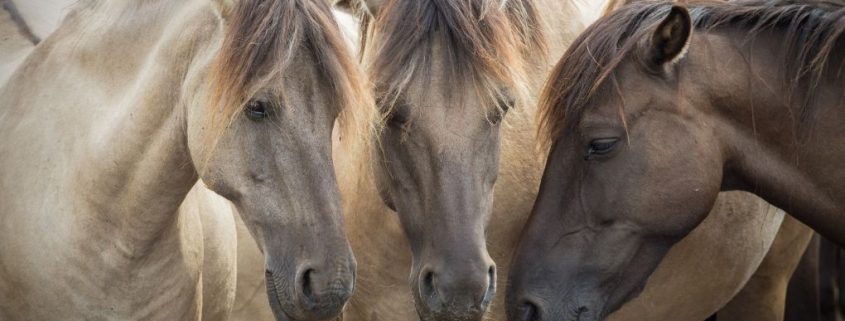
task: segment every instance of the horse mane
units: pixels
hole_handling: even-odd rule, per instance
[[[548,147],[556,139],[562,136],[567,128],[573,128],[588,102],[598,91],[616,83],[613,73],[624,59],[633,53],[637,46],[663,20],[675,2],[666,0],[637,2],[619,9],[601,18],[576,39],[553,70],[544,87],[539,104],[538,135],[543,146]],[[719,28],[743,29],[746,41],[752,41],[767,32],[779,32],[783,34],[782,42],[787,50],[783,56],[788,75],[790,89],[794,91],[800,84],[810,90],[814,89],[826,67],[836,44],[840,41],[845,30],[845,8],[840,4],[829,1],[759,0],[729,3],[720,1],[700,0],[689,0],[684,4],[689,10],[696,31],[709,31]]]
[[[388,112],[408,87],[411,80],[419,76],[427,84],[432,75],[432,56],[439,53],[448,66],[444,72],[444,91],[452,97],[462,97],[459,93],[469,90],[476,93],[484,105],[496,108],[503,99],[525,101],[527,96],[525,57],[545,52],[545,41],[540,30],[540,18],[532,0],[388,0],[374,18],[365,14],[361,20],[361,56],[380,97],[384,112]],[[372,23],[372,32],[382,35],[375,41],[367,30]],[[441,52],[435,53],[434,47],[439,40]]]
[[[294,56],[305,50],[312,54],[318,71],[332,90],[330,97],[332,104],[339,108],[340,120],[345,134],[360,137],[374,125],[375,111],[369,88],[357,63],[343,39],[328,2],[320,0],[238,0],[231,11],[224,16],[224,40],[210,71],[209,80],[211,89],[210,106],[215,107],[212,131],[221,134],[243,109],[247,101],[262,87],[279,84],[270,84],[274,77],[285,72],[294,60]]]

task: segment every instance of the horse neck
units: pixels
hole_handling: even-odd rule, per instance
[[[723,184],[725,189],[742,189],[756,193],[771,203],[783,209],[827,237],[845,244],[845,215],[841,215],[845,206],[845,184],[841,179],[839,166],[845,153],[839,146],[845,146],[845,138],[840,125],[845,122],[845,97],[841,90],[845,83],[838,73],[842,65],[834,58],[821,76],[819,85],[811,91],[805,78],[796,87],[783,62],[783,36],[776,33],[761,34],[753,42],[744,41],[746,34],[738,32],[705,36],[707,44],[701,42],[698,47],[706,48],[691,51],[692,58],[703,61],[692,66],[692,77],[707,76],[693,82],[714,84],[707,95],[719,116],[716,133],[726,146],[726,172]],[[831,56],[841,57],[845,47],[841,42]],[[731,43],[733,50],[724,50],[725,39]],[[706,55],[695,55],[696,51],[705,51]]]
[[[85,188],[94,192],[88,202],[98,210],[91,213],[104,222],[122,222],[123,227],[113,235],[125,241],[135,254],[147,251],[160,240],[161,234],[168,230],[178,232],[174,229],[180,204],[197,180],[197,174],[189,153],[186,130],[190,94],[174,94],[174,88],[194,92],[198,83],[202,83],[217,42],[213,35],[219,35],[218,20],[205,1],[196,1],[175,5],[170,1],[163,1],[159,8],[150,9],[163,18],[152,25],[161,28],[150,47],[142,45],[137,49],[151,48],[137,65],[138,70],[111,115],[112,123],[99,126],[92,135],[98,150],[81,163],[84,169],[79,171],[86,177],[98,177]],[[131,35],[145,28],[131,27],[126,31]],[[168,10],[181,10],[175,15]]]
[[[20,78],[11,88],[35,88],[68,95],[34,95],[10,104],[26,110],[22,114],[38,114],[40,106],[50,106],[50,113],[57,113],[55,125],[67,130],[59,139],[74,147],[62,150],[70,161],[68,173],[59,181],[75,201],[72,219],[84,225],[77,236],[87,241],[101,240],[115,244],[120,256],[132,260],[143,258],[168,230],[173,232],[179,206],[197,179],[188,150],[186,135],[185,104],[180,93],[188,78],[195,62],[204,60],[196,52],[207,52],[198,47],[212,42],[206,37],[214,31],[195,27],[210,25],[204,19],[213,19],[213,12],[197,16],[197,2],[148,1],[143,3],[102,2],[91,7],[78,9],[66,20],[56,35],[48,39],[27,63],[34,75]],[[71,120],[70,124],[59,122]]]

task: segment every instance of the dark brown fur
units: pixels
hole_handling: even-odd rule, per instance
[[[613,72],[623,59],[636,49],[643,40],[663,18],[674,3],[670,1],[644,1],[624,7],[601,19],[590,27],[574,42],[550,76],[540,102],[539,134],[547,144],[566,133],[566,129],[576,125],[565,121],[576,119],[589,100],[600,90],[610,90],[605,83],[614,84]],[[753,1],[734,3],[707,0],[686,2],[697,30],[710,30],[720,28],[741,28],[747,31],[747,41],[752,41],[760,34],[777,29],[784,33],[783,43],[788,53],[783,55],[789,79],[794,80],[787,86],[794,90],[796,86],[808,86],[811,91],[830,59],[842,59],[837,57],[831,57],[831,52],[845,31],[845,9],[829,1],[810,3],[806,1]]]
[[[843,108],[842,34],[845,30],[845,8],[829,2],[759,1],[736,2],[692,1],[683,5],[664,0],[630,4],[599,20],[576,40],[554,70],[541,99],[541,133],[550,151],[538,197],[515,254],[508,295],[509,316],[529,320],[600,320],[636,295],[670,248],[708,217],[720,192],[739,190],[751,192],[840,244],[845,244],[845,217],[841,216],[845,194],[839,165],[845,136],[842,130]]]

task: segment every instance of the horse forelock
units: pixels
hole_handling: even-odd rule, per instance
[[[602,17],[581,34],[572,44],[550,74],[539,99],[538,116],[538,135],[541,146],[547,148],[556,140],[575,127],[588,102],[593,98],[606,97],[595,93],[610,90],[621,99],[621,93],[613,73],[623,60],[631,55],[644,38],[649,35],[676,3],[668,0],[638,2],[622,8]],[[771,1],[760,0],[732,3],[708,0],[691,0],[684,3],[690,12],[696,30],[704,32],[718,28],[742,28],[745,32],[745,40],[750,42],[765,32],[780,30],[785,35],[782,40],[788,53],[784,55],[787,75],[792,90],[810,80],[808,89],[812,90],[825,68],[837,42],[845,32],[845,9],[838,5],[823,1],[815,2],[809,1],[797,2],[789,0]]]
[[[406,91],[412,80],[417,79],[430,80],[434,71],[431,63],[433,55],[437,55],[446,65],[441,75],[447,96],[461,98],[468,92],[481,99],[485,106],[498,106],[497,100],[514,98],[522,102],[528,96],[526,58],[530,55],[541,55],[546,51],[538,14],[532,2],[528,0],[513,0],[504,2],[500,0],[392,0],[385,3],[375,17],[364,16],[361,22],[361,55],[371,80],[376,86],[379,95],[387,105],[381,107],[388,111],[394,102]],[[427,86],[428,81],[420,81]]]
[[[246,102],[262,87],[279,85],[268,83],[279,80],[278,76],[288,71],[296,55],[306,53],[311,54],[319,75],[331,90],[330,97],[332,105],[337,106],[344,135],[356,137],[363,136],[375,126],[375,113],[370,90],[341,33],[327,2],[319,0],[236,0],[234,11],[225,17],[223,43],[211,68],[209,76],[210,92],[209,105],[214,116],[212,128],[215,133],[221,134],[244,108]]]

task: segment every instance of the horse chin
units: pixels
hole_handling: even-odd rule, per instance
[[[440,313],[429,312],[429,311],[424,312],[418,305],[417,307],[418,315],[421,321],[480,321],[484,320],[485,311],[475,310],[468,311],[464,313],[456,313],[452,312]]]
[[[452,315],[448,316],[431,316],[425,317],[420,314],[420,320],[423,321],[480,321],[484,320],[483,313],[478,313],[477,315],[467,316],[456,316]]]
[[[265,283],[270,306],[274,316],[277,321],[294,321],[284,310],[282,306],[281,300],[278,292],[275,280],[272,278],[272,274],[267,270]]]

